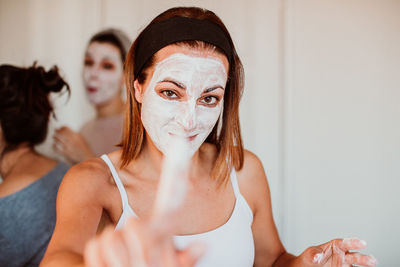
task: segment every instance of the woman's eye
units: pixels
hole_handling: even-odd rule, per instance
[[[174,91],[170,90],[164,90],[161,92],[166,98],[170,99],[174,99],[178,98],[178,96]]]
[[[110,70],[114,69],[114,65],[110,63],[104,63],[102,64],[103,68],[103,69]]]
[[[93,65],[93,61],[89,59],[85,59],[84,62],[84,66],[92,66]]]
[[[217,97],[213,96],[207,96],[203,98],[199,101],[202,102],[204,104],[211,106],[215,106],[218,102],[219,99]]]

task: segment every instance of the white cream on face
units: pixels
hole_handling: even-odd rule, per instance
[[[120,93],[121,85],[123,74],[123,66],[118,48],[110,44],[106,43],[93,42],[88,47],[85,58],[85,62],[83,70],[83,79],[89,101],[95,105],[100,105],[109,101]]]
[[[178,136],[184,138],[189,141],[190,149],[190,153],[193,154],[200,147],[212,130],[220,116],[223,104],[223,93],[227,80],[227,74],[222,61],[216,58],[206,57],[196,57],[184,54],[176,53],[156,64],[152,78],[143,94],[141,114],[142,122],[146,131],[158,149],[165,154],[171,141],[171,136]],[[168,91],[171,92],[170,88],[173,83],[164,81],[171,81],[183,88],[183,93],[177,93],[175,97],[162,97],[166,95],[160,92],[165,89],[168,95]],[[221,97],[216,103],[213,97],[206,99],[203,97],[212,94],[219,90]],[[215,105],[209,105],[210,100]]]

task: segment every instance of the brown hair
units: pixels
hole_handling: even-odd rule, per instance
[[[114,46],[119,50],[121,58],[121,61],[124,65],[126,56],[131,44],[131,40],[123,31],[116,29],[112,28],[108,28],[110,29],[103,30],[93,35],[89,41],[88,45],[89,45],[94,42],[104,43],[113,45]]]
[[[222,122],[217,122],[209,136],[207,137],[206,142],[215,144],[218,152],[211,174],[219,184],[225,183],[233,167],[239,171],[243,165],[243,148],[240,129],[239,116],[239,104],[243,89],[244,83],[244,74],[243,67],[234,47],[234,45],[228,31],[223,23],[217,15],[211,11],[205,9],[194,7],[176,7],[168,10],[162,13],[152,20],[146,28],[155,23],[174,17],[187,17],[202,20],[206,20],[216,24],[225,32],[229,39],[232,49],[232,57],[229,67],[228,79],[225,91]],[[134,84],[135,79],[134,75],[135,65],[134,57],[136,50],[138,44],[141,40],[144,29],[134,42],[127,55],[125,69],[126,84],[128,105],[127,105],[123,135],[121,144],[122,150],[122,156],[121,167],[126,166],[132,160],[138,157],[143,147],[145,134],[141,119],[141,106],[134,97],[135,93]],[[196,49],[214,49],[220,53],[223,51],[210,44],[199,41],[185,41],[174,44],[186,46]],[[147,62],[138,76],[137,79],[140,84],[143,84],[147,77],[147,70],[154,65],[155,60],[154,55]]]
[[[6,145],[0,156],[17,148],[20,144],[25,143],[32,147],[43,142],[46,138],[50,113],[53,113],[53,107],[48,97],[51,92],[61,92],[64,87],[69,91],[69,86],[60,75],[56,66],[47,71],[43,67],[37,66],[35,62],[30,68],[22,68],[10,65],[0,65],[0,123]]]

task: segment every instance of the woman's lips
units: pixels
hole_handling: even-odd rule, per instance
[[[193,141],[197,136],[198,134],[191,136],[187,138],[189,141]]]
[[[196,134],[188,136],[179,135],[171,133],[169,133],[169,135],[183,138],[187,139],[188,141],[192,141],[199,135],[197,134]]]
[[[93,87],[88,87],[87,90],[89,93],[95,93],[99,90],[97,88]]]

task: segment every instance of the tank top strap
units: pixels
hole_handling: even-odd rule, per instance
[[[232,184],[235,197],[238,198],[240,196],[241,196],[238,183],[235,169],[233,168],[230,175],[231,182]]]
[[[234,194],[237,202],[240,207],[245,210],[246,214],[248,215],[249,221],[253,222],[253,214],[252,210],[248,204],[248,203],[244,197],[240,192],[239,186],[237,178],[236,170],[233,168],[230,176],[232,185],[233,187]]]
[[[109,168],[113,178],[116,184],[120,194],[122,202],[122,207],[124,211],[129,205],[127,194],[125,189],[121,181],[115,168],[113,164],[109,158],[106,154],[103,154],[101,157],[102,160],[107,164]]]

